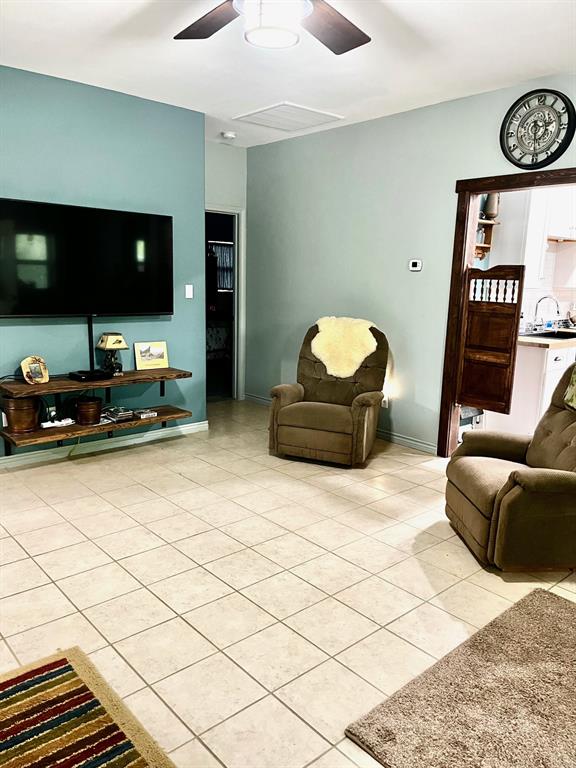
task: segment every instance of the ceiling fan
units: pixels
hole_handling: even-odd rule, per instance
[[[302,27],[337,55],[345,53],[369,42],[372,39],[324,0],[226,0],[198,20],[176,35],[174,39],[207,39],[241,15],[245,20],[245,39],[254,46],[269,48],[287,48],[299,43],[299,31]]]

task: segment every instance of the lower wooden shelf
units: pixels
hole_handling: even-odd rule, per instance
[[[42,428],[33,432],[14,434],[5,429],[0,430],[0,436],[5,442],[17,448],[53,442],[58,442],[69,439],[76,439],[80,437],[103,433],[111,433],[121,430],[140,428],[150,425],[192,417],[192,412],[174,406],[163,405],[151,407],[158,413],[156,417],[145,419],[136,419],[129,421],[86,426],[75,424],[64,427]]]

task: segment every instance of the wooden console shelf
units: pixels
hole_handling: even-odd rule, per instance
[[[17,448],[70,439],[75,439],[84,436],[102,433],[108,434],[120,430],[139,428],[153,424],[164,423],[175,420],[190,417],[193,413],[170,405],[153,407],[159,413],[156,417],[144,419],[136,419],[129,421],[88,426],[73,424],[66,427],[53,427],[45,429],[41,428],[33,432],[15,434],[4,430],[0,430],[0,436],[6,441]]]
[[[23,381],[0,381],[0,393],[17,398],[21,397],[42,396],[95,389],[107,389],[111,387],[126,386],[133,384],[146,384],[188,378],[192,376],[191,372],[174,368],[165,368],[163,369],[135,371],[125,371],[123,375],[106,379],[93,381],[78,381],[71,379],[66,375],[59,375],[51,376],[49,381],[44,384],[29,384]]]
[[[53,396],[58,413],[62,404],[62,396],[70,393],[101,389],[105,390],[106,402],[110,402],[111,388],[159,383],[161,396],[165,396],[165,381],[189,378],[193,375],[189,371],[173,368],[137,371],[125,371],[123,375],[94,381],[76,381],[65,375],[52,376],[45,384],[28,384],[23,381],[12,381],[6,380],[0,382],[0,394],[13,398],[40,397]],[[168,421],[188,418],[193,415],[190,411],[170,405],[155,406],[158,415],[152,418],[85,426],[74,424],[64,427],[41,428],[32,432],[22,433],[11,432],[7,429],[0,429],[0,437],[4,442],[6,456],[11,455],[13,447],[18,448],[54,442],[61,446],[64,440],[77,439],[88,435],[105,434],[111,439],[116,431],[145,427],[149,425],[160,424],[165,427]]]

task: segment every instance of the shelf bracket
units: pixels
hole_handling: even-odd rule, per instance
[[[166,381],[162,380],[160,382],[160,395],[161,397],[165,397],[165,382]]]

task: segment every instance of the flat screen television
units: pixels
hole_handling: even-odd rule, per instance
[[[0,199],[0,316],[7,317],[160,315],[173,313],[172,216],[119,211],[10,199]]]

